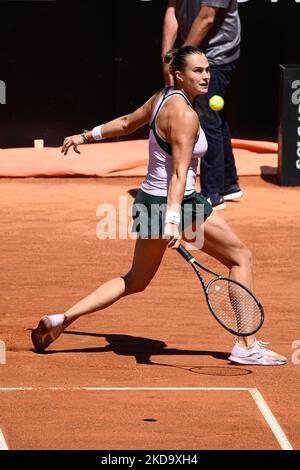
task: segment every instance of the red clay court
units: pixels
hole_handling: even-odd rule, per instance
[[[257,338],[270,342],[271,349],[286,355],[289,361],[286,366],[258,367],[232,365],[228,360],[233,338],[217,324],[208,310],[194,273],[175,251],[168,250],[156,277],[146,291],[121,300],[105,311],[91,314],[75,323],[43,354],[32,352],[30,332],[42,314],[62,312],[104,281],[128,270],[134,246],[134,240],[99,240],[95,234],[99,218],[96,214],[97,207],[104,201],[118,207],[119,195],[127,196],[128,206],[133,202],[130,191],[139,188],[143,176],[104,178],[1,178],[0,186],[2,228],[1,235],[1,338],[6,348],[6,364],[0,364],[0,449],[251,449],[300,449],[299,418],[300,353],[296,349],[300,339],[299,294],[300,259],[299,240],[300,189],[296,187],[279,187],[270,172],[240,177],[244,195],[240,202],[227,203],[227,209],[220,213],[252,250],[254,257],[255,291],[265,307],[266,321]],[[197,257],[214,269],[224,271],[214,260],[197,252]]]

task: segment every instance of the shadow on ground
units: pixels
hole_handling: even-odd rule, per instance
[[[65,331],[64,334],[69,335],[90,336],[98,338],[105,338],[108,344],[103,347],[99,347],[83,348],[45,351],[41,354],[72,353],[99,353],[112,352],[117,355],[126,356],[131,356],[135,358],[137,364],[154,365],[164,367],[173,367],[186,370],[197,374],[226,376],[247,375],[252,373],[250,370],[238,367],[234,365],[231,367],[210,366],[180,365],[155,362],[151,360],[151,356],[210,356],[223,361],[228,361],[228,352],[195,350],[168,348],[166,343],[160,340],[119,334],[103,334],[75,331]]]

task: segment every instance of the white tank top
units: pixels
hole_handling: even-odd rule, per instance
[[[156,129],[156,120],[157,116],[167,100],[171,99],[172,96],[180,94],[190,104],[187,98],[182,91],[169,87],[159,100],[154,109],[151,118],[150,125],[152,125],[149,136],[149,159],[147,175],[141,187],[143,191],[149,194],[157,196],[167,196],[168,188],[172,173],[172,155],[161,147],[158,142],[159,141],[163,143],[165,147],[171,148],[170,144],[166,143],[159,135]],[[204,131],[200,128],[199,135],[195,143],[191,162],[188,170],[185,191],[185,196],[190,194],[195,191],[198,161],[207,151],[207,141]]]

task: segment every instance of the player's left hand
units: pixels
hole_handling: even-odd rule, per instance
[[[67,137],[66,137],[63,143],[62,150],[61,148],[61,153],[64,153],[66,156],[70,147],[73,147],[75,152],[78,154],[82,153],[77,149],[78,144],[79,145],[85,144],[84,143],[84,139],[82,135],[75,135]]]

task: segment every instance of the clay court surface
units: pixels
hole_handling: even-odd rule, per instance
[[[43,354],[33,353],[29,335],[42,314],[62,312],[106,280],[128,271],[135,240],[98,240],[95,229],[101,218],[95,214],[100,203],[110,203],[117,207],[119,195],[127,196],[129,206],[132,202],[130,191],[139,187],[143,177],[111,178],[52,178],[0,179],[1,217],[0,338],[6,345],[6,364],[0,364],[0,449],[263,449],[300,448],[299,418],[300,400],[300,365],[293,364],[292,357],[300,359],[292,345],[300,336],[299,300],[300,256],[299,244],[300,222],[300,188],[280,188],[272,177],[249,176],[240,178],[245,195],[241,202],[228,203],[226,211],[219,212],[252,250],[254,256],[255,290],[265,307],[266,320],[258,338],[270,342],[270,347],[288,357],[289,365],[276,367],[233,366],[227,359],[234,339],[216,323],[207,309],[199,283],[192,270],[175,251],[168,250],[156,277],[146,291],[121,300],[105,311],[91,314],[75,323]],[[219,264],[200,253],[196,256],[214,269],[227,273]]]

